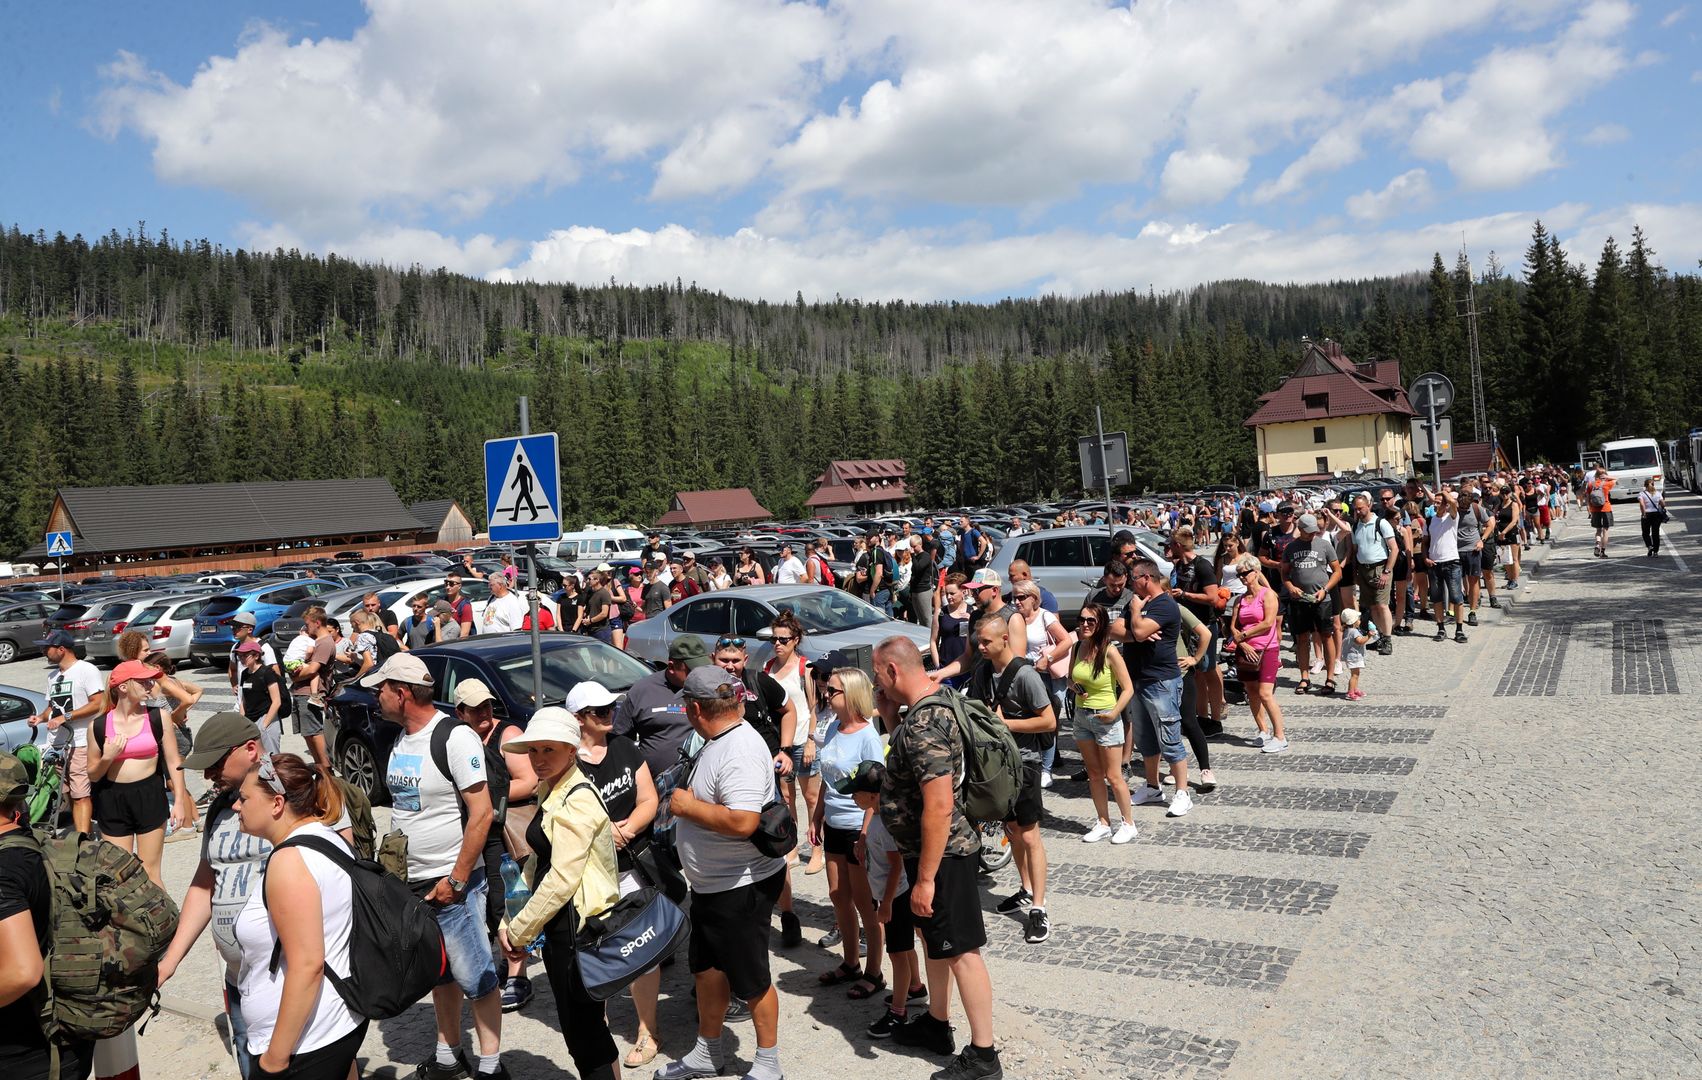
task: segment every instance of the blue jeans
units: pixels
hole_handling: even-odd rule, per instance
[[[1181,729],[1181,694],[1184,674],[1169,679],[1138,682],[1132,705],[1135,716],[1134,729],[1138,751],[1144,759],[1162,755],[1167,763],[1185,762],[1187,755]]]
[[[440,985],[454,980],[469,999],[476,1000],[494,991],[500,985],[485,919],[487,879],[482,867],[474,872],[462,897],[452,904],[431,905],[442,933],[449,964],[449,975]]]
[[[245,1080],[249,1077],[253,1059],[247,1045],[247,1025],[241,1010],[240,992],[236,985],[226,982],[225,987],[226,1011],[230,1026],[230,1037],[237,1060],[240,1076]]]
[[[892,592],[888,589],[883,588],[875,592],[871,598],[871,602],[885,614],[890,617],[894,614]]]

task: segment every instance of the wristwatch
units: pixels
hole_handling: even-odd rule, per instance
[[[461,894],[467,889],[467,882],[459,880],[451,876],[445,879],[454,894]]]

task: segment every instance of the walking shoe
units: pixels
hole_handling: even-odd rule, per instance
[[[788,948],[796,947],[801,943],[802,937],[801,923],[794,912],[781,912],[782,946]]]
[[[534,990],[528,977],[519,975],[507,979],[503,985],[501,1003],[502,1012],[513,1012],[522,1009],[534,997]]]
[[[891,1038],[897,1030],[906,1024],[906,1018],[887,1010],[880,1017],[866,1028],[867,1035],[873,1039],[880,1040]]]
[[[1344,665],[1342,660],[1339,657],[1335,662],[1332,672],[1333,676],[1340,677],[1344,672]]]
[[[1179,817],[1184,816],[1192,809],[1193,801],[1188,791],[1184,789],[1179,789],[1170,801],[1167,813],[1168,817]]]
[[[728,1023],[747,1022],[753,1018],[747,1002],[735,997],[731,999],[724,1015],[724,1022]]]
[[[1095,843],[1105,839],[1111,835],[1112,830],[1107,822],[1097,822],[1094,827],[1082,835],[1081,839],[1082,843]]]
[[[1044,909],[1031,908],[1027,914],[1024,937],[1026,943],[1035,944],[1042,943],[1049,937],[1050,929],[1049,919]]]
[[[196,799],[196,806],[203,808],[209,806],[217,794],[217,789],[209,788]]]
[[[1489,605],[1491,609],[1499,609],[1500,605],[1498,601],[1498,598],[1493,595],[1489,597]]]
[[[979,1054],[973,1047],[967,1046],[947,1066],[931,1074],[930,1080],[1003,1080],[1004,1073],[996,1052],[990,1049]]]
[[[1088,778],[1088,773],[1085,768],[1070,775],[1069,779],[1074,782],[1085,782]]]
[[[836,926],[820,939],[819,944],[822,948],[831,949],[838,946],[842,940],[842,934],[840,928]]]
[[[1468,640],[1462,629],[1457,628],[1453,638],[1456,643],[1466,643]]]
[[[939,1054],[950,1055],[956,1049],[952,1025],[936,1018],[926,1011],[904,1024],[894,1032],[893,1040],[900,1045],[920,1047]]]
[[[1446,640],[1447,635],[1443,623],[1438,623],[1433,639],[1438,642]]]
[[[1508,591],[1515,591],[1519,589],[1519,582],[1515,581],[1507,584],[1505,587]],[[1603,556],[1605,559],[1606,555],[1604,551]]]
[[[1322,676],[1324,669],[1322,660],[1314,660],[1310,665],[1308,671],[1309,675],[1316,676]]]
[[[654,1073],[655,1080],[694,1080],[722,1076],[722,1067],[715,1067],[712,1072],[689,1064],[682,1060],[670,1063]]]
[[[428,1058],[417,1067],[414,1074],[417,1080],[465,1080],[472,1075],[463,1052],[458,1047],[455,1052],[455,1064],[449,1066],[439,1065],[434,1056]]]
[[[1019,888],[1019,890],[999,902],[995,909],[1000,913],[1011,913],[1029,908],[1032,901],[1032,896],[1026,888]]]
[[[1384,637],[1380,639],[1378,651],[1380,656],[1391,656],[1394,650],[1392,639],[1388,637]]]
[[[1136,806],[1154,804],[1163,804],[1166,800],[1162,790],[1144,785],[1137,791],[1131,792],[1131,803]]]
[[[1265,744],[1261,751],[1264,753],[1280,753],[1285,752],[1289,749],[1289,745],[1286,739],[1274,738]]]
[[[1474,627],[1478,625],[1478,614],[1476,608],[1468,612],[1466,624]]]
[[[1196,782],[1190,786],[1203,793],[1208,793],[1214,790],[1216,786],[1213,771],[1209,769],[1202,769]]]
[[[1111,842],[1116,845],[1126,844],[1136,839],[1138,835],[1138,827],[1132,822],[1122,822],[1111,838]]]
[[[922,985],[914,988],[909,991],[906,996],[907,1002],[913,1003],[927,999],[928,993],[926,986]],[[889,1007],[893,1002],[894,994],[888,993],[883,1000]]]
[[[1054,782],[1053,774],[1049,771],[1042,771],[1040,782],[1042,789],[1050,789]]]

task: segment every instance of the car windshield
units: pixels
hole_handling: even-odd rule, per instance
[[[1658,464],[1657,450],[1653,445],[1621,447],[1604,451],[1605,464],[1610,471],[1617,471],[1633,469],[1657,468]]]
[[[773,607],[794,612],[807,632],[816,634],[833,633],[878,624],[889,620],[884,614],[869,604],[840,590],[825,589],[769,600]]]
[[[580,682],[595,681],[615,693],[621,693],[652,672],[649,667],[625,653],[601,642],[589,641],[546,651],[542,656],[543,691],[546,701],[564,701],[569,690]],[[530,653],[523,653],[497,663],[495,667],[513,699],[522,702],[532,702],[532,674]]]

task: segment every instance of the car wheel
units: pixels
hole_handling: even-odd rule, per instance
[[[370,802],[377,806],[380,802],[380,786],[378,782],[376,756],[368,744],[358,737],[350,736],[339,748],[338,770],[345,780],[366,794]]]
[[[5,664],[10,663],[17,659],[19,654],[17,645],[10,641],[0,640],[0,664]]]

